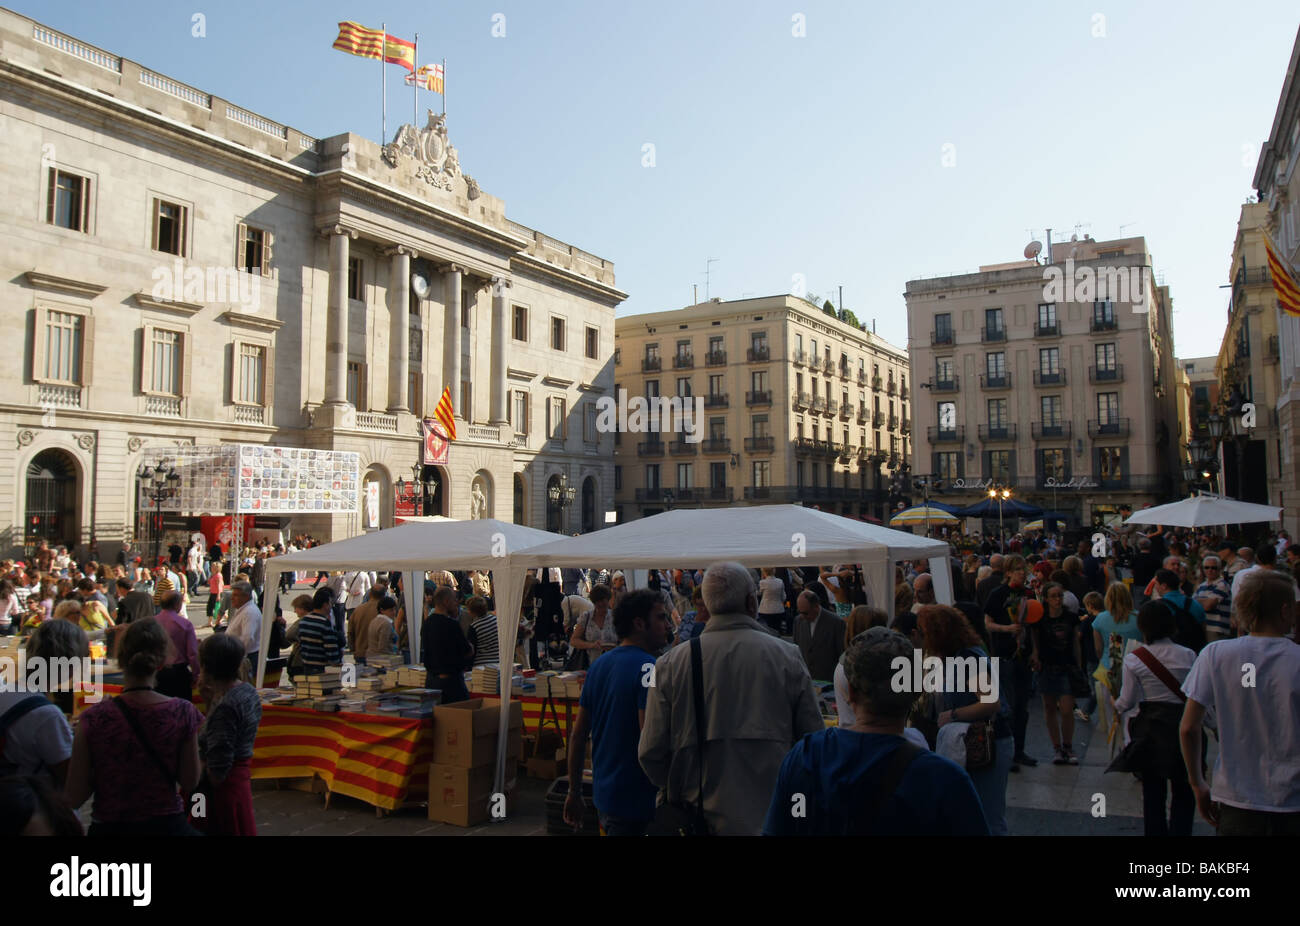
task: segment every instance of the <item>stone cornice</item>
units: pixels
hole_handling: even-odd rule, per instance
[[[541,381],[544,385],[555,387],[566,388],[573,385],[575,381],[570,379],[565,379],[558,377],[549,375],[543,377]]]
[[[629,294],[608,285],[546,262],[525,253],[519,253],[511,257],[511,264],[566,284],[613,306],[627,299]]]
[[[507,372],[508,378],[520,381],[528,382],[533,380],[539,375],[536,373],[513,368],[509,368]]]
[[[240,327],[272,332],[278,331],[285,323],[273,318],[236,312],[232,309],[221,313],[218,317],[233,327]]]
[[[33,269],[24,274],[27,283],[34,288],[52,290],[92,299],[106,291],[108,287],[79,280],[39,272]]]
[[[156,299],[151,294],[143,292],[133,293],[133,298],[141,307],[149,309],[170,312],[188,317],[195,314],[204,308],[203,304],[172,300]]]

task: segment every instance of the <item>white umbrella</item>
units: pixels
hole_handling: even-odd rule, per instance
[[[1125,524],[1164,525],[1174,527],[1196,527],[1276,521],[1281,521],[1281,508],[1244,502],[1218,495],[1203,494],[1176,502],[1141,510],[1126,519]]]
[[[889,526],[920,524],[933,522],[948,524],[957,522],[958,518],[953,515],[948,511],[931,506],[915,506],[899,512],[889,519]]]

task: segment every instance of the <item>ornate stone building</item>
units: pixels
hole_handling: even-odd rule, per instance
[[[504,204],[463,174],[443,117],[430,114],[427,126],[402,126],[388,147],[350,133],[319,140],[8,11],[0,11],[0,126],[6,142],[0,161],[0,318],[13,339],[0,377],[0,507],[1,547],[14,552],[40,537],[71,545],[95,540],[106,558],[138,523],[136,474],[139,466],[181,446],[235,442],[356,451],[364,481],[380,483],[379,528],[394,523],[394,483],[417,475],[429,483],[424,511],[462,518],[483,515],[571,532],[596,528],[613,505],[613,437],[588,426],[595,400],[613,389],[614,308],[622,299],[611,263],[507,219]],[[421,449],[419,420],[431,415],[445,384],[452,387],[458,434],[445,463],[412,473]],[[280,527],[334,539],[370,528],[360,506],[354,514],[298,515]],[[572,489],[558,494],[571,505],[551,505],[548,488]]]

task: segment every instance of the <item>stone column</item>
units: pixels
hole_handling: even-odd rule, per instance
[[[326,228],[322,233],[329,238],[330,254],[330,276],[328,290],[328,308],[326,342],[326,373],[324,405],[338,407],[348,406],[346,390],[348,347],[348,271],[350,239],[355,239],[358,233],[339,225]]]
[[[507,291],[512,283],[505,277],[495,277],[493,281],[492,321],[491,334],[491,385],[490,424],[495,427],[507,425],[507,346],[508,342],[507,321]]]
[[[453,263],[444,269],[443,276],[445,295],[444,344],[444,386],[450,386],[453,409],[456,417],[467,418],[466,411],[460,407],[461,402],[462,314],[462,288],[463,268]]]
[[[409,337],[410,263],[416,252],[409,247],[398,245],[385,252],[390,260],[387,301],[390,318],[389,397],[387,412],[394,414],[409,412],[408,392],[409,376]]]

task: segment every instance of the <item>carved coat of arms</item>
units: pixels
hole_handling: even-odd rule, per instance
[[[457,151],[449,141],[444,116],[429,109],[427,125],[421,130],[410,124],[401,125],[392,142],[381,149],[382,159],[392,168],[398,168],[406,158],[416,162],[415,175],[435,188],[451,191],[457,181],[463,178],[467,186],[470,199],[476,199],[479,192],[477,182],[461,172]]]

